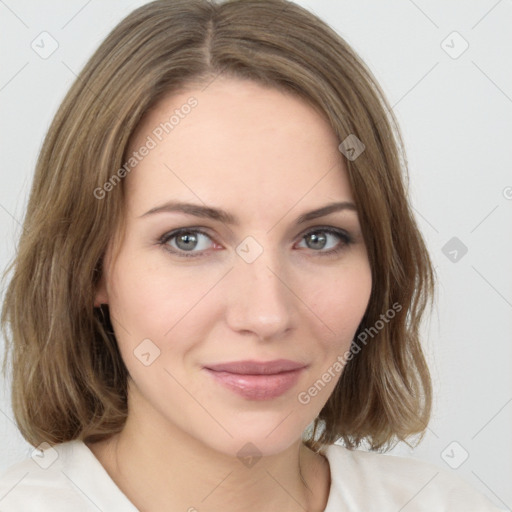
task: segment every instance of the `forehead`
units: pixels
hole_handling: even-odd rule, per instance
[[[338,149],[339,141],[327,120],[301,97],[272,88],[264,87],[252,81],[218,77],[203,90],[196,88],[166,96],[148,112],[138,127],[128,150],[128,157],[145,146],[152,148],[136,164],[127,176],[127,198],[139,215],[157,203],[173,199],[194,200],[241,209],[277,212],[275,208],[288,209],[303,199],[308,205],[335,200],[353,200],[342,156]]]

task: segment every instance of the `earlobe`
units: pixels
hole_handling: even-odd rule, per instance
[[[108,294],[106,288],[104,273],[102,275],[96,286],[96,290],[94,298],[94,307],[99,307],[103,304],[108,304]]]

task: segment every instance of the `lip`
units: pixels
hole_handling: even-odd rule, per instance
[[[249,400],[269,400],[281,396],[295,386],[306,365],[288,360],[277,360],[268,362],[242,361],[231,363],[225,363],[203,367],[205,371],[212,376],[214,380],[233,392]]]
[[[251,360],[247,360],[216,364],[205,366],[207,369],[219,372],[227,372],[235,374],[254,375],[268,375],[300,369],[305,367],[305,364],[286,359],[280,359],[272,361],[262,362]]]

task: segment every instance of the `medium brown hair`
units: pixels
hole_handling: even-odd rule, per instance
[[[434,289],[434,271],[407,199],[407,165],[400,132],[391,109],[373,75],[351,47],[324,22],[300,6],[284,0],[234,0],[221,3],[205,0],[159,0],[138,8],[116,26],[86,64],[63,101],[46,136],[38,161],[16,256],[5,273],[12,272],[2,309],[2,326],[7,346],[3,367],[12,369],[12,405],[17,424],[24,438],[34,446],[44,441],[53,444],[76,439],[98,441],[122,430],[127,416],[127,375],[108,316],[101,317],[93,302],[106,248],[121,224],[124,201],[123,179],[101,200],[94,194],[126,160],[126,149],[144,114],[166,95],[185,90],[192,84],[208,85],[219,76],[247,79],[298,95],[327,119],[341,142],[352,133],[365,144],[364,152],[354,160],[344,157],[371,265],[373,283],[369,303],[355,338],[373,326],[375,334],[346,365],[333,393],[314,422],[314,434],[303,441],[315,451],[340,439],[351,449],[366,441],[372,450],[383,450],[427,429],[431,408],[431,380],[419,339],[420,320]],[[381,316],[393,308],[395,316],[375,330]]]

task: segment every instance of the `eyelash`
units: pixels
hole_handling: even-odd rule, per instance
[[[183,234],[201,234],[213,241],[210,235],[201,229],[195,228],[181,228],[164,234],[156,241],[159,245],[163,246],[164,250],[181,257],[189,258],[202,257],[205,251],[187,253],[186,251],[178,250],[169,247],[168,242],[173,239]],[[333,249],[325,251],[317,251],[310,249],[314,252],[318,253],[319,256],[333,256],[339,253],[353,242],[351,236],[343,230],[336,228],[325,226],[319,226],[321,227],[316,227],[302,234],[300,239],[302,240],[309,235],[319,233],[326,233],[334,235],[341,239],[342,243]]]

